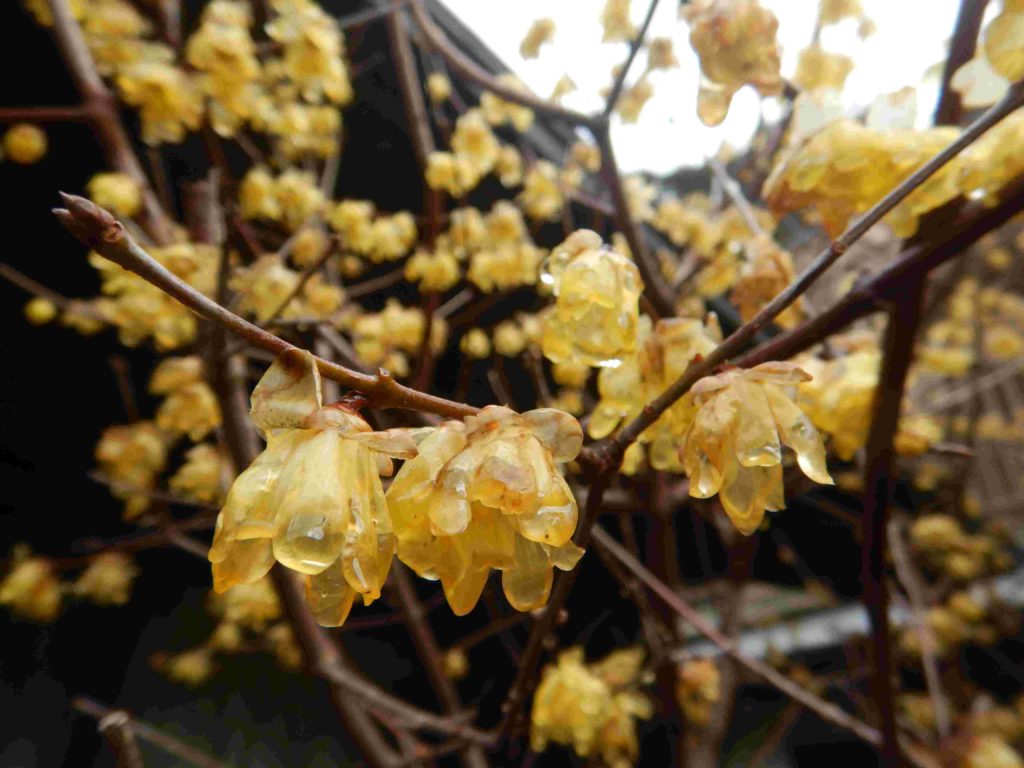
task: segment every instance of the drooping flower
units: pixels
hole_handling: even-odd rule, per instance
[[[700,379],[680,402],[690,412],[689,423],[680,450],[683,468],[690,480],[690,496],[708,498],[717,494],[729,518],[741,533],[750,534],[760,525],[766,510],[777,511],[786,506],[782,478],[782,444],[795,450],[800,469],[811,479],[819,483],[832,484],[825,462],[825,451],[822,439],[810,420],[793,401],[788,389],[811,377],[792,363],[770,362],[745,370],[734,370]]]
[[[501,406],[487,406],[474,416],[444,423],[420,442],[418,458],[405,463],[388,490],[387,497],[398,542],[398,557],[422,576],[439,579],[452,610],[459,615],[467,614],[476,604],[491,569],[501,570],[505,595],[516,610],[531,610],[546,604],[555,567],[568,571],[575,566],[583,552],[570,541],[577,524],[577,503],[555,463],[573,460],[582,446],[582,431],[574,418],[554,409],[540,409],[520,414]]]
[[[591,230],[579,230],[554,249],[544,264],[542,279],[551,286],[557,300],[544,321],[543,354],[555,363],[576,362],[594,366],[616,367],[635,350],[640,296],[643,287],[638,269],[629,259],[604,246],[600,236]]]
[[[24,545],[18,545],[13,552],[9,570],[0,581],[0,605],[7,606],[10,610],[18,615],[34,621],[45,623],[55,620],[60,613],[62,600],[60,581],[52,562],[45,558],[32,555]]]
[[[142,196],[140,187],[134,179],[123,173],[99,173],[92,177],[88,183],[87,190],[89,197],[101,207],[109,209],[117,215],[124,217],[131,217],[138,213],[142,206]]]
[[[216,396],[204,379],[202,359],[197,356],[167,358],[160,363],[154,371],[150,381],[149,391],[164,398],[156,413],[156,423],[159,428],[173,434],[187,434],[194,443],[199,441],[221,424],[221,415]]]
[[[114,483],[111,488],[112,494],[125,502],[123,515],[126,520],[137,518],[150,504],[148,492],[155,488],[158,476],[165,466],[167,455],[167,437],[152,421],[139,421],[128,425],[116,425],[106,428],[95,448],[95,457],[104,475]]]
[[[525,59],[534,59],[538,57],[542,45],[551,42],[556,29],[554,21],[549,18],[542,18],[534,21],[519,46],[520,55]]]
[[[139,572],[131,557],[121,552],[114,550],[102,553],[91,559],[90,563],[74,582],[72,589],[75,595],[89,600],[99,605],[123,605],[130,599],[133,581]]]
[[[357,594],[368,604],[377,598],[389,571],[395,542],[379,474],[391,472],[390,456],[410,458],[417,454],[412,438],[405,431],[376,432],[344,402],[323,407],[318,369],[310,353],[295,351],[282,355],[263,376],[252,394],[252,420],[268,441],[265,451],[235,480],[220,513],[209,558],[213,565],[214,589],[220,593],[237,584],[252,583],[265,575],[275,561],[306,576],[306,598],[318,622],[335,627],[345,620]]]

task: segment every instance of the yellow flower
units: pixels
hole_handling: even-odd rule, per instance
[[[480,360],[489,357],[491,352],[491,343],[485,331],[479,328],[471,328],[463,337],[460,341],[460,350],[471,359]]]
[[[371,201],[359,200],[343,200],[331,208],[327,216],[328,222],[333,230],[338,233],[341,245],[345,250],[364,255],[369,253],[373,246],[374,234],[372,225],[376,210],[375,206]]]
[[[602,42],[606,43],[619,42],[629,42],[636,36],[637,31],[630,18],[630,0],[606,0],[600,17],[603,30]]]
[[[555,221],[559,216],[564,206],[564,199],[559,183],[558,168],[548,161],[540,160],[533,164],[523,179],[523,189],[517,198],[528,216],[537,220]]]
[[[853,59],[846,55],[825,51],[819,44],[814,44],[801,51],[793,81],[797,85],[804,90],[827,89],[841,90],[854,65]]]
[[[750,534],[760,525],[766,510],[778,511],[786,506],[782,478],[782,444],[795,450],[800,469],[811,479],[820,483],[832,484],[826,465],[822,439],[810,420],[793,401],[787,389],[811,378],[792,363],[765,363],[748,370],[735,370],[698,380],[680,404],[691,413],[680,453],[684,470],[690,480],[690,496],[708,498],[717,494],[728,516],[741,533]]]
[[[604,247],[599,234],[589,230],[578,230],[556,248],[545,262],[542,279],[551,286],[557,302],[545,319],[542,347],[545,356],[556,363],[576,362],[594,366],[616,367],[635,349],[642,282],[636,266],[626,258]]]
[[[774,14],[762,7],[757,0],[695,0],[680,10],[690,26],[690,42],[699,57],[703,79],[698,95],[698,114],[706,125],[717,125],[724,119],[733,95],[743,85],[752,85],[764,96],[777,94],[781,91],[780,55],[776,37],[778,22]]]
[[[395,541],[379,475],[392,471],[389,455],[409,459],[417,454],[412,438],[402,430],[375,432],[344,403],[323,407],[317,364],[309,353],[294,351],[279,358],[266,372],[252,394],[252,421],[268,441],[266,449],[234,482],[218,518],[213,545],[209,553],[216,592],[263,578],[275,561],[306,576],[306,598],[318,622],[333,627],[344,623],[357,593],[367,605],[377,598],[389,571]]]
[[[994,70],[1009,81],[1014,82],[1024,77],[1024,47],[1021,42],[1024,38],[1024,8],[1018,4],[1005,3],[1001,13],[993,19],[985,29],[982,47],[985,55]]]
[[[42,129],[35,125],[26,123],[19,123],[12,126],[4,135],[2,144],[3,154],[13,162],[24,165],[34,164],[43,158],[47,151],[48,143],[46,135]]]
[[[767,236],[759,236],[752,239],[747,248],[747,259],[740,268],[738,278],[734,284],[730,300],[740,311],[741,319],[746,322],[753,318],[758,312],[793,281],[795,274],[792,256]],[[774,322],[783,328],[792,328],[803,318],[802,302],[798,301],[778,315]]]
[[[167,50],[144,39],[152,31],[150,22],[134,7],[124,0],[92,0],[81,24],[86,43],[100,73],[107,76],[113,75],[122,69],[158,51],[161,56],[165,56]]]
[[[109,551],[93,557],[87,567],[79,576],[72,586],[73,594],[90,600],[99,605],[123,605],[130,599],[133,582],[139,571],[129,556],[117,551]]]
[[[140,60],[125,68],[118,74],[117,83],[122,97],[126,103],[139,109],[142,122],[142,137],[146,144],[180,143],[188,131],[199,130],[203,114],[203,102],[199,88],[186,72],[163,58],[154,56]]]
[[[138,184],[135,180],[123,173],[99,173],[92,177],[88,183],[87,190],[90,199],[102,207],[109,209],[117,215],[125,217],[132,217],[140,211],[142,204],[142,194]]]
[[[50,561],[45,558],[31,556],[25,547],[20,545],[14,550],[10,569],[0,582],[0,605],[7,606],[13,613],[36,622],[47,623],[55,620],[60,613],[62,598],[60,581]]]
[[[533,59],[538,57],[541,46],[552,41],[556,29],[554,21],[549,18],[542,18],[534,21],[520,44],[519,50],[521,56],[525,59]]]
[[[518,186],[521,182],[523,175],[523,163],[521,155],[515,147],[506,145],[501,147],[495,165],[495,171],[502,185],[506,187]]]
[[[659,37],[650,40],[647,46],[647,71],[674,69],[679,66],[679,61],[675,55],[673,42],[671,37]]]
[[[614,109],[624,124],[636,124],[641,113],[646,104],[654,94],[654,87],[645,76],[622,91]]]
[[[268,36],[284,46],[283,60],[284,70],[301,91],[303,97],[307,102],[318,103],[325,98],[333,103],[344,105],[351,101],[354,95],[344,59],[345,51],[344,39],[336,21],[321,8],[319,4],[292,0],[273,0],[272,5],[279,14],[265,28]]]
[[[458,118],[450,142],[452,151],[458,159],[468,164],[480,178],[492,170],[497,160],[501,146],[480,109],[470,109]]]
[[[460,197],[477,185],[482,176],[468,158],[459,156],[450,152],[435,151],[429,154],[425,176],[426,183],[433,189],[446,190],[451,196]]]
[[[222,493],[222,483],[227,467],[227,463],[215,446],[208,444],[199,444],[187,450],[185,462],[169,480],[170,489],[188,498],[203,502],[211,502],[220,500]]]
[[[129,425],[117,425],[109,427],[104,431],[95,448],[95,457],[103,474],[116,483],[111,489],[112,495],[125,501],[124,518],[129,520],[139,516],[149,505],[149,497],[146,492],[155,489],[159,473],[163,470],[167,457],[166,438],[153,422],[140,421]]]
[[[892,189],[956,138],[959,129],[942,127],[922,131],[904,130],[873,130],[847,119],[840,119],[830,123],[796,147],[777,164],[765,186],[765,200],[777,216],[813,205],[827,233],[833,237],[841,233],[853,217],[866,211]],[[887,215],[886,220],[900,238],[912,236],[917,230],[919,217],[956,197],[961,191],[961,180],[967,160],[960,158],[952,161],[921,185]]]
[[[502,585],[510,604],[519,611],[533,610],[545,604],[551,587],[553,566],[570,571],[584,553],[570,541],[577,523],[577,504],[555,463],[573,460],[582,446],[582,431],[574,418],[556,410],[538,409],[521,415],[501,406],[488,406],[462,422],[450,421],[431,431],[420,443],[418,458],[405,463],[387,491],[400,559],[420,575],[440,579],[452,611],[463,616],[474,608],[492,568],[502,571]]]
[[[822,25],[828,25],[835,24],[847,18],[856,18],[862,16],[863,12],[860,4],[860,0],[820,0],[819,11],[819,20]]]
[[[202,372],[202,360],[196,356],[177,358],[167,358],[158,365],[151,378],[149,389],[152,394],[163,396],[163,400],[156,413],[156,423],[159,428],[173,434],[187,434],[194,443],[199,441],[221,424],[221,416],[216,396],[205,381]]]
[[[217,668],[210,649],[202,647],[157,660],[158,669],[171,680],[193,688],[201,686],[216,672]]]
[[[533,285],[537,282],[538,271],[544,252],[528,241],[512,244],[499,244],[490,248],[485,248],[473,254],[466,277],[483,292],[489,293],[525,285]]]
[[[484,91],[480,98],[480,109],[487,121],[493,126],[510,125],[519,132],[524,132],[530,128],[534,119],[534,114],[531,108],[504,99],[489,91]],[[514,75],[510,73],[505,73],[498,76],[497,81],[507,88],[525,94],[531,93],[526,85]]]
[[[265,577],[251,583],[239,584],[224,593],[210,592],[207,602],[209,611],[223,622],[251,630],[258,631],[264,629],[267,625],[281,617],[281,606],[276,592],[269,578]]]
[[[962,764],[962,768],[1024,768],[1024,761],[1018,752],[1003,739],[995,735],[983,735],[972,738],[966,755]]]
[[[376,263],[387,261],[393,261],[402,257],[415,245],[418,233],[414,217],[410,213],[402,211],[392,215],[378,218],[373,223],[371,230],[372,243],[369,255],[370,260]]]
[[[451,83],[447,76],[439,72],[431,72],[426,79],[426,88],[431,101],[435,105],[441,105],[450,98],[452,88]]]
[[[639,687],[644,656],[641,649],[625,649],[614,652],[600,662],[589,665],[585,664],[583,649],[577,646],[561,653],[556,663],[545,667],[534,697],[531,715],[530,744],[534,751],[543,751],[549,742],[571,746],[580,757],[600,756],[601,763],[612,768],[628,768],[637,764],[639,745],[636,729],[636,720],[649,718],[653,713],[652,703]]]
[[[28,321],[34,325],[43,325],[52,321],[58,314],[58,309],[54,303],[46,299],[37,297],[27,302],[24,308],[24,313]]]
[[[676,698],[688,723],[700,728],[708,725],[714,706],[721,698],[720,674],[715,661],[711,659],[694,659],[679,665],[677,671]]]
[[[516,357],[525,349],[526,343],[525,335],[520,327],[513,321],[505,321],[496,326],[493,332],[493,340],[495,352],[506,357]]]
[[[404,271],[405,278],[411,282],[418,283],[421,291],[430,292],[442,292],[446,291],[458,283],[461,276],[460,268],[457,260],[450,252],[438,250],[433,253],[418,249],[407,262]]]

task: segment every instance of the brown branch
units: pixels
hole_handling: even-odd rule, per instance
[[[727,196],[739,212],[751,234],[757,236],[762,236],[766,235],[757,219],[754,209],[745,196],[740,186],[729,174],[723,163],[716,158],[708,158],[708,165]]]
[[[293,345],[238,316],[181,280],[157,262],[141,248],[110,213],[80,196],[61,195],[67,208],[54,211],[61,223],[77,238],[100,254],[153,284],[203,318],[218,324],[257,347],[278,356],[296,349]],[[459,418],[476,413],[476,408],[410,389],[398,383],[382,368],[374,375],[360,373],[322,358],[315,358],[321,375],[351,389],[357,390],[371,397],[376,407],[390,407],[424,411],[450,418]]]
[[[114,710],[100,719],[98,723],[98,731],[104,736],[114,753],[117,768],[144,768],[144,762],[134,732],[134,728],[128,713],[122,710]]]
[[[431,47],[440,53],[452,70],[505,100],[525,106],[542,115],[567,121],[574,124],[589,126],[594,121],[591,116],[565,108],[553,103],[539,98],[530,93],[505,86],[488,72],[455,47],[440,28],[434,23],[424,5],[423,0],[410,0],[409,4],[417,24],[423,33]]]
[[[549,637],[556,625],[579,571],[579,567],[567,572],[557,572],[547,604],[533,626],[521,656],[515,678],[503,705],[503,716],[496,732],[502,736],[508,735],[518,727],[520,716],[527,700],[532,694],[538,682],[537,669]],[[578,546],[586,547],[591,538],[602,503],[603,495],[609,484],[610,475],[597,475],[590,486],[582,515],[572,541]]]
[[[661,274],[660,266],[649,248],[641,227],[631,214],[622,178],[611,141],[609,123],[605,120],[592,128],[601,154],[601,175],[611,192],[617,224],[625,237],[644,282],[644,289],[657,313],[663,316],[672,316],[675,310],[675,298]]]
[[[23,121],[37,123],[60,122],[74,122],[88,119],[87,112],[80,106],[30,106],[16,107],[0,107],[0,123],[18,122]]]
[[[905,590],[912,610],[913,620],[917,630],[921,645],[922,664],[940,742],[944,742],[951,732],[951,722],[949,702],[943,691],[936,653],[936,641],[925,617],[927,606],[925,588],[920,575],[913,563],[904,539],[904,527],[901,521],[894,519],[889,522],[889,539],[894,567],[898,578]]]
[[[952,89],[951,82],[954,75],[961,66],[971,60],[974,56],[984,14],[988,0],[961,0],[960,6],[950,44],[949,52],[944,62],[940,92],[934,116],[934,124],[939,125],[957,125],[964,111],[959,93]]]
[[[76,711],[101,721],[115,714],[121,714],[129,724],[135,736],[158,747],[169,754],[197,768],[227,768],[225,764],[201,750],[143,721],[133,717],[123,710],[113,710],[90,698],[80,696],[72,699],[71,705]]]
[[[757,315],[734,332],[706,357],[693,363],[669,388],[647,406],[642,413],[615,436],[592,447],[596,459],[606,466],[611,466],[619,461],[626,448],[699,380],[740,352],[764,327],[801,296],[829,267],[873,226],[931,176],[1004,117],[1024,103],[1024,83],[1013,84],[1003,99],[982,115],[953,142],[892,190],[817,256],[792,283],[759,311]],[[821,321],[822,314],[810,323]]]
[[[115,97],[106,86],[98,72],[79,25],[71,12],[67,0],[47,0],[54,21],[53,32],[64,59],[83,100],[82,107],[94,129],[110,165],[129,176],[138,184],[143,194],[143,218],[148,232],[157,243],[166,244],[172,240],[173,224],[161,205],[137,157],[119,116]]]
[[[707,638],[726,655],[735,660],[739,665],[817,714],[826,721],[852,733],[869,743],[877,745],[881,742],[881,736],[877,730],[831,703],[808,691],[765,663],[741,654],[733,642],[705,618],[698,610],[682,599],[635,558],[601,527],[597,525],[593,532],[594,544],[609,553],[641,581],[679,616]]]
[[[616,107],[631,66],[643,44],[658,4],[660,0],[651,0],[640,29],[636,37],[631,41],[628,55],[617,76],[609,93],[603,112],[603,118],[608,119]]]
[[[897,431],[908,371],[912,361],[915,338],[920,327],[925,281],[919,278],[892,305],[885,335],[879,384],[875,391],[871,427],[866,445],[861,572],[863,599],[871,624],[872,695],[881,721],[881,765],[895,768],[902,763],[897,734],[889,618],[889,596],[885,570],[887,546],[887,510],[891,495],[891,479],[893,459],[893,438]]]

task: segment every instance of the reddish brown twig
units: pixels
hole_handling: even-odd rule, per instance
[[[17,107],[0,107],[0,123],[18,122],[23,121],[37,123],[60,122],[71,122],[87,120],[88,116],[85,110],[78,106],[31,106]]]
[[[940,91],[933,122],[937,125],[955,125],[959,123],[963,110],[962,102],[959,94],[951,86],[952,79],[957,70],[974,56],[984,14],[989,0],[962,0],[950,43],[949,53],[944,63]]]
[[[78,696],[72,699],[71,705],[76,711],[101,721],[115,714],[123,715],[135,736],[156,746],[171,755],[197,768],[226,768],[225,764],[210,755],[147,723],[131,716],[123,710],[113,710],[87,697]]]
[[[278,356],[296,349],[293,345],[242,318],[193,288],[166,269],[141,248],[110,213],[80,196],[62,195],[66,208],[54,210],[58,219],[77,238],[100,254],[153,284],[202,317],[220,325],[253,345]],[[321,375],[351,389],[357,390],[371,397],[376,407],[405,408],[433,413],[450,418],[460,418],[477,412],[476,408],[413,390],[398,383],[382,368],[374,375],[360,373],[322,358],[315,358]]]
[[[651,0],[639,31],[635,38],[631,41],[628,56],[617,75],[607,98],[603,113],[604,118],[609,118],[616,107],[630,69],[636,56],[641,48],[648,31],[659,2],[659,0]]]
[[[878,731],[833,704],[822,699],[794,682],[763,662],[743,655],[736,649],[735,644],[704,618],[697,609],[687,603],[630,554],[599,525],[593,532],[593,542],[614,557],[678,615],[744,668],[775,687],[827,721],[856,735],[869,743],[876,745],[881,744],[881,737]]]
[[[883,345],[883,357],[878,387],[875,392],[870,430],[866,445],[867,460],[864,484],[865,489],[862,531],[862,598],[871,623],[872,695],[879,714],[882,735],[881,752],[882,765],[895,768],[902,763],[897,734],[893,679],[893,668],[889,626],[889,596],[885,570],[887,546],[887,510],[890,499],[894,436],[897,430],[907,376],[913,355],[914,343],[920,324],[925,282],[922,278],[911,285],[891,307]]]

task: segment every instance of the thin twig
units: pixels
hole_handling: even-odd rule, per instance
[[[133,732],[137,737],[154,745],[171,755],[197,768],[227,768],[226,764],[195,747],[141,720],[131,717],[130,721]],[[80,696],[72,699],[71,705],[75,710],[98,720],[108,717],[116,711],[88,697]]]
[[[122,710],[114,710],[100,718],[98,725],[98,730],[106,739],[115,755],[117,768],[144,768],[144,762],[136,739],[133,725],[128,713]]]
[[[257,347],[278,356],[291,353],[296,349],[293,345],[240,317],[187,284],[160,264],[141,248],[110,213],[83,198],[69,195],[61,195],[67,208],[54,211],[61,223],[76,237],[102,255],[153,284],[202,317],[218,324]],[[450,418],[459,418],[476,413],[476,408],[410,389],[396,382],[387,371],[381,369],[374,375],[360,373],[322,358],[314,358],[322,376],[371,397],[377,407],[391,407],[425,411]]]
[[[830,723],[853,733],[869,743],[877,745],[882,741],[878,731],[829,702],[808,691],[763,662],[743,655],[737,649],[734,643],[703,617],[699,611],[681,598],[627,551],[598,525],[593,532],[593,543],[609,553],[640,580],[678,615],[717,646],[722,652],[737,661],[741,666],[786,694]]]
[[[984,14],[989,0],[962,0],[950,43],[949,51],[944,64],[940,92],[934,116],[934,125],[955,125],[959,123],[963,110],[960,94],[952,88],[952,80],[957,70],[974,56]]]
[[[88,116],[85,110],[79,106],[28,106],[22,107],[17,106],[13,107],[0,107],[0,123],[9,123],[23,121],[37,123],[62,122],[71,122],[87,120]]]
[[[607,98],[603,113],[604,118],[609,118],[617,105],[631,66],[643,43],[660,0],[651,0],[640,29],[636,37],[631,41],[629,53],[616,78]]]
[[[882,735],[881,752],[882,765],[895,768],[902,762],[897,737],[895,695],[892,678],[894,674],[889,626],[889,594],[885,570],[888,534],[887,511],[890,499],[894,436],[897,430],[907,376],[913,355],[914,342],[920,325],[925,284],[922,278],[907,289],[902,297],[892,305],[883,344],[883,355],[879,383],[875,391],[870,431],[867,439],[863,510],[861,576],[863,592],[862,597],[871,625],[872,695],[879,714]]]

